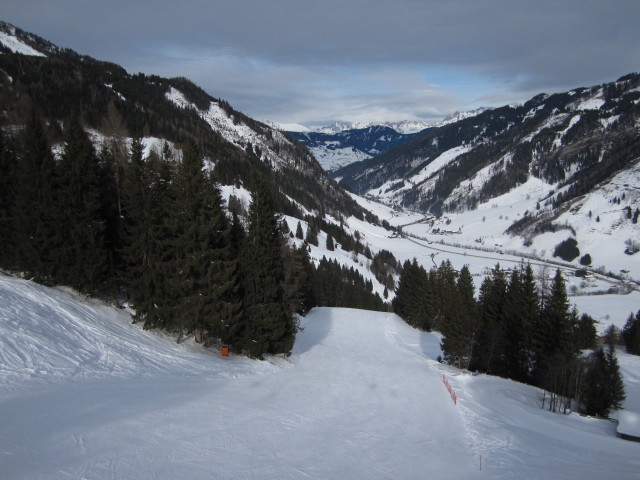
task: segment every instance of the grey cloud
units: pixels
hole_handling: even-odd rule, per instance
[[[350,119],[370,115],[401,115],[424,118],[476,106],[472,101],[508,98],[524,100],[531,93],[547,92],[604,82],[640,68],[640,31],[637,27],[640,7],[638,0],[539,0],[535,2],[511,0],[457,0],[453,2],[414,0],[294,0],[140,1],[4,0],[4,20],[79,52],[120,63],[129,70],[173,76],[184,75],[253,116],[295,122],[335,118]],[[386,72],[385,82],[367,82],[368,78]],[[361,89],[353,88],[354,81],[361,81]],[[411,71],[419,72],[407,83]]]

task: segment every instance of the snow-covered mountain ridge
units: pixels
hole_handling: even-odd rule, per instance
[[[194,103],[188,100],[182,92],[171,86],[165,95],[167,99],[180,108],[194,111],[202,119],[215,131],[221,135],[228,142],[243,150],[248,150],[258,156],[259,160],[268,164],[276,170],[281,170],[283,165],[291,166],[301,161],[286,150],[276,146],[292,146],[290,140],[278,130],[269,131],[270,135],[265,135],[265,131],[248,125],[240,118],[232,112],[225,110],[219,101],[212,100],[206,109],[201,109]]]
[[[62,50],[50,42],[36,35],[21,30],[6,22],[0,21],[0,47],[5,48],[14,53],[33,56],[40,56],[45,57],[51,55],[59,54]]]
[[[310,127],[305,131],[328,134],[334,134],[349,130],[358,130],[367,129],[371,127],[385,127],[390,128],[401,134],[411,134],[418,133],[427,128],[431,128],[434,124],[426,122],[405,120],[397,122],[347,122],[337,121],[329,125]]]
[[[305,126],[293,124],[279,126],[280,129],[287,131],[304,133],[311,132],[329,134],[334,134],[342,132],[346,130],[358,130],[367,129],[371,127],[385,127],[390,128],[401,134],[417,134],[429,128],[441,126],[467,118],[475,116],[488,109],[481,106],[481,108],[462,112],[455,112],[446,116],[440,122],[428,122],[416,120],[405,120],[393,122],[355,122],[337,121],[331,124],[327,125],[305,127]]]

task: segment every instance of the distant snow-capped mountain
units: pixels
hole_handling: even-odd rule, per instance
[[[401,134],[414,134],[431,127],[435,124],[421,121],[416,121],[404,120],[406,121],[394,122],[345,122],[337,121],[330,125],[313,127],[309,127],[309,131],[327,134],[334,134],[349,130],[361,130],[373,127],[385,127],[390,128]]]
[[[306,127],[295,124],[281,125],[280,128],[306,145],[312,152],[324,169],[330,172],[346,166],[352,163],[374,157],[409,140],[419,134],[431,129],[452,123],[475,116],[483,112],[487,108],[482,108],[467,112],[456,112],[444,118],[441,122],[433,123],[407,120],[398,122],[336,122],[330,125],[315,127]]]
[[[337,121],[329,125],[313,126],[305,126],[298,124],[279,124],[273,125],[282,130],[289,132],[311,132],[327,134],[335,134],[349,130],[363,130],[372,127],[385,127],[393,129],[398,133],[406,135],[419,133],[427,129],[441,126],[475,116],[488,109],[484,107],[473,110],[460,112],[458,111],[446,116],[440,122],[430,122],[411,120],[406,120],[395,122],[353,122]]]

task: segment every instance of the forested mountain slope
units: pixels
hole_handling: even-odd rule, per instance
[[[214,165],[216,179],[223,184],[246,184],[253,171],[267,178],[276,188],[280,210],[301,215],[304,209],[313,212],[326,211],[363,218],[367,214],[329,178],[305,147],[280,132],[233,109],[226,101],[214,98],[185,78],[162,78],[154,75],[130,74],[118,65],[80,55],[68,49],[61,49],[43,39],[5,23],[0,23],[0,101],[3,105],[0,120],[3,127],[24,125],[29,111],[33,108],[45,118],[48,128],[47,134],[52,142],[60,142],[64,121],[72,114],[77,114],[84,126],[107,138],[149,137],[164,140],[178,148],[189,139],[200,145],[204,157]]]
[[[636,164],[640,154],[640,75],[630,74],[612,83],[550,95],[540,94],[522,105],[491,109],[469,118],[434,129],[396,148],[371,159],[347,166],[335,172],[335,177],[357,194],[367,194],[395,204],[439,215],[443,213],[470,210],[512,190],[532,179],[539,180],[548,186],[541,201],[548,200],[556,208],[591,191],[594,187]],[[544,214],[545,220],[562,212],[555,209]],[[516,226],[514,230],[521,231],[523,226]]]
[[[0,122],[0,269],[47,285],[64,285],[133,309],[144,328],[157,328],[177,335],[195,335],[199,343],[224,343],[257,359],[266,353],[290,353],[297,330],[297,317],[316,305],[383,309],[382,287],[374,288],[365,262],[374,259],[370,248],[348,222],[381,223],[326,174],[305,146],[277,131],[232,109],[226,102],[213,98],[186,79],[129,74],[119,66],[78,55],[7,24],[0,24],[0,83],[3,109]],[[340,262],[312,255],[321,238],[328,252],[341,248]],[[380,283],[389,277],[379,272]]]

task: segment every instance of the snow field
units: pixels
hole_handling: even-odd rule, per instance
[[[317,309],[301,322],[303,327],[289,361],[277,356],[264,363],[234,356],[224,359],[189,342],[177,345],[168,338],[145,331],[131,323],[124,312],[101,305],[88,304],[66,292],[55,291],[21,280],[0,276],[2,338],[14,354],[2,357],[0,396],[3,428],[0,434],[0,469],[12,478],[174,478],[181,475],[190,478],[418,478],[428,474],[442,478],[467,478],[475,476],[461,421],[428,358],[420,349],[421,336],[393,315],[345,309]]]
[[[594,266],[620,275],[623,269],[630,280],[640,281],[640,264],[635,257],[624,254],[626,239],[639,241],[637,225],[632,225],[625,215],[624,208],[629,204],[633,211],[640,202],[640,196],[627,188],[625,200],[619,205],[612,204],[610,200],[620,196],[624,186],[637,184],[640,179],[640,166],[615,177],[610,184],[597,189],[593,194],[576,202],[575,207],[561,215],[556,223],[567,227],[556,232],[537,235],[530,245],[524,245],[523,237],[512,237],[504,232],[512,223],[522,217],[526,211],[535,212],[538,201],[542,205],[554,186],[533,178],[510,192],[478,206],[475,210],[459,213],[449,213],[431,222],[406,225],[420,219],[421,215],[408,213],[393,214],[390,207],[378,206],[373,202],[361,198],[360,203],[394,226],[404,225],[403,231],[427,239],[435,244],[441,241],[448,245],[441,248],[451,252],[450,257],[455,267],[457,257],[465,252],[487,257],[481,269],[493,267],[499,260],[503,267],[512,265],[502,252],[514,251],[556,261],[563,261],[552,256],[557,245],[561,242],[574,235],[569,226],[576,232],[580,254],[572,263],[574,268],[581,268],[579,257],[589,252]],[[599,283],[591,287],[580,288],[581,291],[606,290],[611,287],[612,283]],[[433,228],[454,232],[449,234],[433,234]],[[474,247],[494,250],[489,253],[473,252]],[[395,253],[404,249],[391,246],[387,248]],[[462,259],[460,264],[475,262]],[[450,247],[457,243],[461,248]],[[583,282],[577,281],[576,288]],[[430,260],[426,267],[432,266]],[[439,262],[444,259],[441,254]]]
[[[329,171],[335,170],[355,162],[371,158],[371,156],[365,152],[351,147],[333,148],[326,145],[315,147],[310,147],[309,149],[317,160],[324,170]]]
[[[508,380],[463,373],[433,360],[440,354],[440,336],[416,331],[392,314],[346,309],[317,308],[303,319],[292,355],[259,362],[232,355],[226,359],[189,341],[179,343],[130,323],[127,313],[75,295],[0,275],[0,454],[0,470],[7,479],[83,478],[196,479],[291,479],[486,478],[564,479],[577,478],[633,478],[639,466],[638,445],[615,437],[615,424],[608,421],[554,414],[540,409],[540,390]],[[626,408],[640,412],[640,358],[618,352],[627,390]],[[457,408],[442,382],[443,373],[458,394]]]
[[[0,43],[15,53],[19,53],[25,55],[45,57],[46,55],[34,49],[28,45],[18,39],[15,35],[11,35],[0,31]]]
[[[171,87],[165,97],[179,108],[193,110],[208,124],[225,139],[239,148],[244,149],[250,145],[259,148],[262,153],[261,160],[272,164],[272,168],[279,169],[283,163],[290,163],[294,160],[285,155],[274,153],[271,146],[267,144],[264,137],[247,125],[231,116],[216,102],[212,101],[207,110],[201,110],[187,99],[178,89]],[[288,144],[291,142],[280,132],[274,129],[272,142],[279,144]]]
[[[562,415],[549,412],[541,409],[541,393],[539,389],[508,380],[484,375],[476,376],[461,374],[451,378],[450,382],[458,395],[459,408],[465,419],[466,432],[476,456],[483,456],[483,471],[489,476],[501,478],[543,479],[610,478],[633,478],[640,463],[638,459],[638,444],[626,441],[616,437],[616,424],[607,420],[582,417],[576,414]],[[635,398],[640,392],[634,389],[630,394]]]

